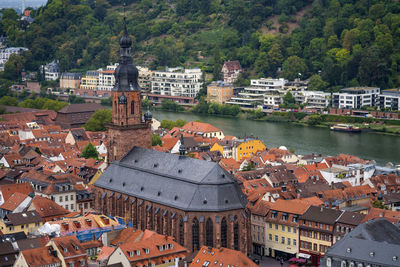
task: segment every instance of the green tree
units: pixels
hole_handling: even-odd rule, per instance
[[[18,106],[18,100],[16,98],[9,96],[3,96],[0,100],[0,105],[11,106]]]
[[[372,204],[373,207],[376,208],[388,210],[389,209],[388,206],[386,206],[383,202],[379,200],[375,200]]]
[[[24,67],[25,61],[23,56],[22,55],[12,54],[7,62],[5,63],[3,76],[8,79],[11,80],[16,80],[20,79],[21,75],[21,72]]]
[[[152,137],[152,146],[162,145],[162,142],[160,136],[158,134],[154,134],[153,132]]]
[[[295,99],[293,95],[289,90],[283,97],[284,104],[288,105],[293,104],[295,104]]]
[[[324,81],[320,75],[316,74],[315,74],[311,76],[308,85],[308,90],[317,91],[323,91],[327,88],[328,84],[328,83]]]
[[[295,78],[304,77],[307,71],[307,67],[303,59],[298,57],[299,56],[291,56],[283,62],[283,76],[285,79],[294,80]]]
[[[90,158],[92,158],[97,159],[99,154],[95,147],[92,143],[89,143],[82,151],[81,156],[87,159]]]
[[[89,120],[84,126],[84,128],[88,131],[105,131],[106,129],[105,124],[107,123],[111,123],[112,119],[112,113],[111,109],[99,109],[93,114]]]

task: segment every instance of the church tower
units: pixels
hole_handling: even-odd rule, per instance
[[[108,131],[108,162],[118,161],[134,146],[138,146],[146,148],[151,148],[151,126],[152,116],[149,111],[142,117],[141,98],[141,94],[138,82],[138,71],[132,60],[131,53],[132,42],[127,33],[126,23],[124,17],[124,31],[120,41],[120,55],[119,64],[114,73],[116,82],[112,92],[112,123],[107,125]]]

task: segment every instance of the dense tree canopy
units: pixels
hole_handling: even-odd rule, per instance
[[[175,65],[202,67],[205,72],[213,75],[215,79],[221,79],[220,69],[225,60],[240,60],[250,78],[263,77],[308,78],[316,74],[313,78],[316,87],[328,90],[334,86],[366,85],[387,88],[399,86],[400,58],[400,1],[366,0],[228,0],[222,2],[214,0],[174,0],[168,1],[130,0],[126,9],[128,29],[134,42],[135,63],[146,64],[155,69]],[[118,60],[118,40],[121,35],[123,19],[121,0],[49,0],[47,5],[33,12],[35,21],[23,31],[16,13],[11,10],[3,10],[0,31],[9,37],[11,45],[28,47],[31,52],[12,59],[3,76],[7,79],[17,80],[21,69],[36,70],[39,64],[58,59],[62,71],[96,69]]]

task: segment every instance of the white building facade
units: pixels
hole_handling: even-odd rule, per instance
[[[354,87],[350,88],[345,88],[340,90],[340,92],[333,94],[333,107],[347,109],[359,109],[362,107],[370,107],[375,106],[378,101],[378,97],[380,93],[380,89],[373,87]]]
[[[193,69],[184,69],[179,67],[175,68],[168,68],[167,66],[166,71],[154,71],[152,75],[151,86],[151,93],[154,94],[167,95],[174,96],[195,97],[202,87],[202,70],[197,68]]]
[[[9,59],[11,55],[16,54],[21,54],[29,49],[25,48],[26,47],[8,47],[10,48],[1,49],[0,52],[0,71],[3,71],[5,65]]]

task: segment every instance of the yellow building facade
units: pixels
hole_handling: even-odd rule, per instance
[[[99,81],[99,73],[96,71],[89,71],[85,74],[87,75],[81,79],[80,89],[94,90],[98,90],[97,89]]]
[[[221,104],[225,104],[232,97],[234,92],[233,87],[232,85],[229,85],[222,82],[217,82],[211,84],[207,86],[207,101],[211,102],[215,102]]]
[[[258,151],[262,151],[266,149],[266,147],[262,141],[257,139],[246,139],[242,140],[238,140],[234,142],[233,151],[233,157],[236,161],[240,161],[244,158],[246,158],[254,156]]]
[[[14,213],[7,214],[4,218],[0,220],[0,229],[3,234],[10,234],[23,231],[26,234],[37,231],[43,224],[43,220],[40,216],[36,211],[26,211],[28,212]]]
[[[266,230],[267,234],[266,241],[266,256],[288,258],[297,257],[299,251],[298,248],[299,240],[298,214],[293,214],[281,211],[271,210],[267,216],[266,221]]]

